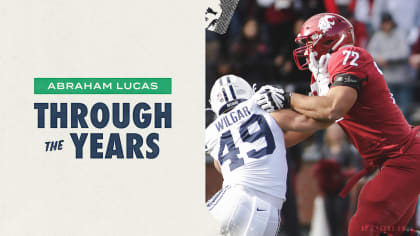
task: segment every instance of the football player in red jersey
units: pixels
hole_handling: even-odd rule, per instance
[[[365,49],[354,46],[354,39],[353,28],[350,22],[340,15],[329,13],[322,13],[309,18],[303,25],[300,33],[296,38],[296,42],[305,45],[294,50],[295,62],[300,70],[309,68],[313,74],[311,81],[311,88],[315,96],[306,96],[299,94],[285,92],[276,96],[269,92],[267,102],[277,108],[291,108],[309,117],[339,123],[368,165],[358,175],[351,179],[340,195],[346,195],[354,183],[361,177],[376,167],[380,167],[379,174],[365,185],[360,193],[356,212],[349,224],[349,236],[403,235],[406,226],[413,215],[420,191],[420,134],[417,127],[409,125],[394,100],[387,86],[382,73],[370,55]],[[298,134],[294,134],[298,142],[309,135],[302,133],[300,140]]]

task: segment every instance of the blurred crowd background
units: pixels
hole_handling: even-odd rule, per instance
[[[415,125],[420,124],[420,93],[415,92],[420,88],[420,0],[240,0],[227,33],[222,36],[206,30],[206,98],[208,98],[211,87],[217,78],[226,74],[234,74],[242,77],[250,83],[279,85],[290,91],[306,94],[309,92],[310,72],[298,70],[293,60],[293,51],[297,46],[294,41],[304,21],[315,14],[323,12],[338,13],[351,21],[355,29],[356,45],[368,50],[384,73],[385,79],[397,103],[409,122]],[[318,132],[310,139],[288,150],[289,167],[287,201],[283,208],[282,235],[297,236],[301,235],[324,236],[346,235],[346,229],[348,220],[355,210],[357,202],[357,195],[364,182],[373,177],[375,173],[363,179],[347,198],[342,199],[337,195],[349,176],[363,167],[363,162],[338,125],[333,125],[326,130]],[[222,177],[214,170],[211,159],[207,161],[207,199],[221,187]],[[413,227],[420,225],[420,214],[410,222]],[[209,112],[205,119],[209,122],[213,119]],[[211,107],[207,101],[206,106]]]

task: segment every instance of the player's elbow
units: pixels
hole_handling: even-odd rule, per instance
[[[326,116],[329,121],[334,121],[339,119],[343,117],[353,106],[356,102],[358,94],[356,89],[350,87],[344,86],[338,86],[331,89],[328,96],[328,100],[326,112]]]
[[[318,122],[312,119],[305,116],[300,116],[294,120],[293,125],[290,130],[300,132],[313,132],[319,129],[317,122],[318,124]]]
[[[290,121],[288,129],[289,130],[301,132],[307,132],[311,130],[311,119],[303,115],[299,115]]]
[[[342,110],[335,106],[331,106],[327,111],[326,117],[328,119],[326,120],[333,121],[340,119],[344,115]]]

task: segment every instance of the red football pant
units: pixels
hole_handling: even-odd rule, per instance
[[[414,214],[416,205],[420,192],[420,138],[416,136],[416,140],[403,156],[385,161],[382,168],[377,176],[366,184],[362,189],[359,195],[357,210],[355,214],[351,219],[349,227],[349,236],[377,236],[382,232],[388,233],[388,235],[398,236],[404,231],[406,226],[411,218]]]

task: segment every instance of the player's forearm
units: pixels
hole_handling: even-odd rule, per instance
[[[308,132],[312,133],[318,130],[323,129],[329,126],[331,123],[330,121],[316,120],[312,118],[310,118],[304,115],[301,114],[297,116],[290,120],[289,126],[290,126],[288,130],[299,132]]]
[[[320,129],[326,128],[332,123],[329,121],[325,121],[317,120],[313,119],[289,109],[284,109],[276,111],[270,113],[271,115],[276,121],[280,128],[281,128],[285,131],[308,132],[314,132]]]
[[[329,97],[325,96],[312,96],[310,97],[295,93],[293,93],[291,97],[291,107],[296,111],[306,116],[319,120],[327,120],[331,121],[336,119],[337,114],[334,114],[333,103]]]
[[[306,133],[290,131],[284,134],[286,148],[288,148],[294,146],[299,143],[311,136],[312,136],[313,133],[311,132]]]

